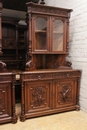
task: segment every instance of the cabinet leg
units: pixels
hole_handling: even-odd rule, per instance
[[[26,120],[25,111],[24,113],[25,109],[24,111],[24,105],[21,105],[21,110],[20,121],[24,122]]]
[[[12,124],[13,124],[17,123],[17,119],[18,119],[17,115],[15,113],[15,108],[14,105],[12,109],[13,111]]]

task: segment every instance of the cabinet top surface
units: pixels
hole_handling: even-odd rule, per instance
[[[35,73],[33,74],[38,73],[50,73],[63,72],[75,72],[79,71],[79,72],[81,71],[76,69],[76,70],[71,69],[69,70],[64,70],[52,69],[40,69],[42,70],[38,69],[40,70],[27,71],[22,72],[22,74],[31,74]]]

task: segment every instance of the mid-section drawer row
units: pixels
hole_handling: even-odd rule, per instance
[[[79,71],[77,72],[67,72],[63,73],[65,72],[51,73],[45,73],[31,74],[26,74],[22,75],[22,80],[25,81],[27,80],[28,81],[43,80],[56,79],[69,78],[80,77],[80,72]]]

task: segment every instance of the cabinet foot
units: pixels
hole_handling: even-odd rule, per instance
[[[80,106],[78,105],[76,105],[76,111],[79,111],[80,110]]]
[[[12,124],[13,124],[17,123],[18,117],[16,116],[14,117],[12,117]]]
[[[25,115],[21,115],[20,117],[20,121],[23,122],[27,119],[26,118]]]

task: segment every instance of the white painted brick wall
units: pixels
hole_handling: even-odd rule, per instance
[[[69,48],[70,46],[69,53],[69,57],[68,55],[67,59],[72,62],[72,67],[75,69],[81,69],[82,71],[81,79],[80,92],[80,105],[82,110],[86,112],[87,112],[87,0],[80,0],[82,1],[78,0],[45,0],[46,4],[52,6],[60,7],[65,8],[73,9],[73,12],[71,13],[70,24],[70,39]]]

